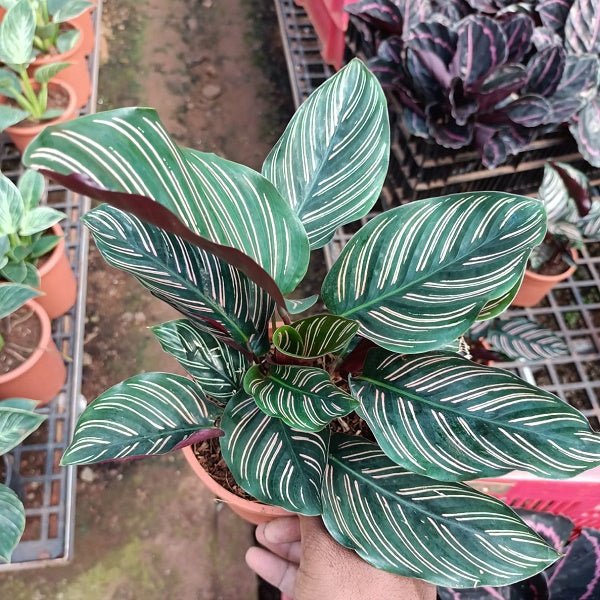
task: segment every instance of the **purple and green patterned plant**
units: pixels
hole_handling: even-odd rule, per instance
[[[600,122],[600,106],[593,101],[598,85],[599,68],[598,49],[592,41],[600,30],[600,12],[588,7],[592,23],[597,23],[596,32],[580,34],[574,24],[586,0],[578,0],[571,6],[569,0],[550,0],[516,2],[497,0],[442,1],[416,0],[364,0],[346,7],[352,16],[371,26],[379,43],[376,55],[368,64],[385,87],[395,92],[402,106],[402,120],[409,133],[447,148],[456,149],[473,146],[477,149],[485,166],[492,168],[502,164],[509,155],[519,154],[538,135],[569,122],[583,155],[594,164],[593,155],[600,136],[594,136],[594,124]]]
[[[547,513],[540,513],[524,510],[516,510],[521,518],[548,543],[564,556],[556,563],[538,575],[513,585],[500,587],[484,587],[473,590],[438,588],[438,600],[593,600],[600,597],[600,531],[585,527],[574,540],[569,542],[575,525],[568,518]]]
[[[28,147],[23,161],[71,188],[105,202],[84,216],[100,252],[109,263],[133,275],[157,297],[179,310],[186,317],[154,328],[163,349],[177,358],[190,376],[145,372],[114,386],[89,405],[80,418],[72,443],[62,457],[63,464],[83,464],[161,454],[209,437],[218,437],[222,455],[237,483],[258,501],[322,518],[332,537],[378,568],[445,586],[508,585],[542,571],[559,555],[501,502],[461,482],[521,468],[545,477],[566,478],[600,464],[600,441],[583,415],[563,401],[508,372],[476,364],[455,352],[457,340],[475,321],[492,319],[515,298],[530,252],[546,235],[546,211],[537,199],[496,192],[431,198],[389,210],[372,219],[350,240],[323,281],[321,295],[327,314],[291,318],[315,301],[286,302],[306,274],[311,250],[325,246],[338,227],[367,215],[379,197],[389,162],[390,137],[386,99],[374,75],[356,59],[316,90],[299,109],[258,172],[214,155],[175,145],[152,109],[128,108],[85,117],[47,129]],[[373,438],[336,434],[331,425],[354,411],[367,422]],[[269,324],[279,318],[285,322],[269,336]]]

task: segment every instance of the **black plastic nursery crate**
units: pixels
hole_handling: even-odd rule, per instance
[[[67,364],[67,381],[59,395],[39,412],[46,415],[47,419],[38,430],[10,453],[9,459],[12,464],[11,486],[21,498],[26,508],[26,526],[23,538],[13,554],[11,564],[0,564],[0,572],[21,569],[63,564],[72,558],[75,502],[76,469],[72,467],[60,467],[59,462],[63,452],[71,439],[77,417],[84,403],[81,394],[82,355],[84,330],[88,241],[87,233],[79,220],[89,207],[89,199],[74,194],[55,184],[50,184],[45,202],[66,213],[67,217],[61,224],[64,231],[67,254],[79,284],[76,304],[67,314],[53,321],[53,337]],[[0,169],[3,174],[16,181],[22,171],[19,153],[5,135],[0,140]],[[98,47],[88,61],[92,77],[92,93],[88,106],[80,113],[85,114],[94,111],[96,102],[98,59]],[[95,15],[96,33],[101,23],[102,0],[98,0]]]
[[[539,306],[529,309],[512,309],[506,316],[527,316],[554,330],[565,339],[571,355],[547,361],[519,361],[502,365],[519,373],[522,377],[555,393],[581,410],[588,418],[595,429],[600,430],[600,243],[591,243],[586,245],[578,261],[578,270],[571,279],[558,285]],[[288,61],[292,89],[301,89],[302,93],[296,100],[297,105],[322,82],[323,65],[319,76],[312,78],[304,60],[304,42],[310,50],[315,47],[316,37],[301,8],[294,5],[292,0],[275,0],[280,20],[280,27]],[[410,201],[414,197],[407,194],[399,181],[404,175],[395,162],[396,152],[406,152],[407,143],[396,136],[388,179],[379,202],[371,214],[357,222],[340,228],[324,251],[327,269],[331,267],[352,235],[372,217],[391,206]],[[538,184],[531,182],[531,169],[511,173],[520,192],[532,193]],[[471,173],[474,189],[500,189],[502,172],[481,181]],[[540,139],[527,157],[528,162],[541,161],[539,167],[546,161],[534,153],[547,151],[544,140]],[[417,190],[420,198],[461,190],[447,188],[445,192],[431,189]],[[311,69],[319,73],[315,61],[320,59],[318,52],[310,54]],[[569,162],[573,163],[578,157],[574,153]],[[458,181],[451,181],[449,185],[460,185]],[[443,164],[442,158],[437,156],[436,161]],[[297,23],[302,23],[300,36]]]

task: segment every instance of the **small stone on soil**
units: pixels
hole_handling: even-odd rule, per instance
[[[97,476],[95,472],[90,467],[86,466],[81,469],[79,475],[82,482],[88,483],[92,483],[96,480]]]
[[[222,92],[222,88],[215,84],[208,84],[203,87],[202,92],[203,96],[209,100],[214,100],[220,96]]]

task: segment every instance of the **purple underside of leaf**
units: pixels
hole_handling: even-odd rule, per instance
[[[589,188],[583,186],[576,180],[564,169],[558,164],[552,161],[551,165],[559,175],[568,190],[569,196],[575,200],[579,216],[584,217],[590,212],[592,205],[591,193]]]
[[[425,71],[427,77],[433,78],[443,89],[447,89],[450,87],[451,77],[446,65],[444,63],[442,59],[433,52],[417,50],[412,48],[408,51],[418,62],[418,66]],[[413,72],[413,76],[415,75],[419,76],[416,68]]]
[[[119,209],[134,215],[143,221],[175,235],[212,254],[241,271],[273,298],[276,303],[281,314],[288,318],[284,297],[272,277],[259,265],[251,258],[237,249],[215,243],[193,232],[188,228],[169,210],[157,202],[145,196],[112,191],[100,187],[90,179],[80,174],[64,175],[43,169],[41,173],[67,188],[79,194],[103,201]]]
[[[427,124],[430,132],[435,141],[440,145],[447,148],[458,149],[468,145],[472,142],[474,128],[473,123],[468,123],[463,126],[458,125],[453,119],[450,113],[441,107],[430,107],[428,110]]]
[[[467,122],[470,116],[476,113],[479,107],[477,101],[465,94],[462,82],[459,78],[455,78],[452,82],[450,90],[449,98],[452,109],[452,114],[458,125],[465,125]]]
[[[174,448],[174,450],[178,450],[191,445],[211,439],[218,437],[222,437],[225,433],[224,431],[219,428],[209,428],[196,431],[187,438],[178,443]]]

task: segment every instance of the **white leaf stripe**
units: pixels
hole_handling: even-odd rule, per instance
[[[524,318],[514,318],[509,320],[496,322],[490,329],[486,337],[493,349],[511,358],[523,358],[527,360],[535,360],[554,357],[569,354],[568,349],[564,341],[553,332],[543,328],[539,324]]]
[[[359,321],[361,334],[382,346],[397,352],[419,352],[428,350],[462,335],[485,307],[513,289],[520,280],[531,249],[541,241],[545,232],[545,214],[541,203],[533,199],[490,192],[486,194],[462,195],[458,194],[416,202],[386,212],[373,219],[352,238],[327,276],[323,286],[323,300],[332,313]],[[429,240],[423,248],[422,239]]]
[[[268,156],[263,166],[263,174],[270,179],[299,216],[306,230],[313,249],[326,245],[338,227],[366,215],[378,198],[387,170],[389,155],[389,128],[386,102],[381,88],[375,78],[361,62],[353,61],[319,87],[294,115],[282,137]]]
[[[214,421],[220,413],[218,407],[202,397],[200,389],[190,380],[182,376],[163,373],[145,373],[126,380],[110,388],[89,405],[79,419],[73,441],[63,455],[62,464],[89,464],[107,460],[143,455],[162,454],[171,450],[201,430],[207,430],[206,437],[215,437],[220,431],[214,428]]]
[[[14,491],[0,482],[0,559],[6,562],[10,562],[11,555],[18,543],[25,529],[25,516],[23,504]]]
[[[362,403],[357,411],[367,422],[380,445],[390,458],[411,471],[446,481],[465,480],[500,474],[519,469],[544,477],[567,478],[600,464],[600,437],[593,434],[585,417],[555,396],[528,384],[508,371],[478,365],[455,354],[440,352],[404,357],[381,350],[370,351],[362,376],[351,381],[352,394]]]
[[[50,169],[63,174],[80,173],[88,176],[98,185],[110,190],[141,194],[154,199],[175,212],[191,230],[217,243],[237,248],[250,256],[270,274],[284,293],[291,292],[304,275],[308,264],[309,246],[302,224],[268,180],[252,170],[216,156],[178,147],[171,141],[154,109],[127,108],[84,117],[69,123],[51,127],[30,148],[25,159],[30,167]]]
[[[237,483],[247,492],[260,501],[282,507],[294,512],[314,516],[321,514],[321,481],[327,454],[329,435],[327,431],[316,433],[295,431],[289,428],[281,421],[268,416],[259,409],[253,399],[240,393],[229,401],[220,424],[226,435],[220,440],[223,456]]]
[[[478,492],[463,484],[442,483],[411,473],[392,463],[376,445],[362,439],[336,434],[332,437],[329,458],[323,481],[323,519],[328,530],[339,543],[353,549],[365,560],[376,567],[402,575],[425,580],[436,584],[457,587],[474,587],[484,585],[506,585],[538,572],[559,557],[507,507],[497,500]],[[431,546],[432,538],[436,540],[435,548]]]
[[[7,453],[24,440],[28,436],[39,427],[46,417],[31,410],[9,407],[0,402],[0,455]]]
[[[109,264],[133,275],[156,296],[197,322],[202,328],[218,337],[223,337],[223,332],[212,324],[217,323],[228,332],[234,340],[257,351],[264,348],[267,343],[266,335],[268,322],[274,310],[274,303],[266,293],[241,272],[210,254],[180,239],[115,208],[104,205],[89,212],[83,219],[91,232],[102,255]]]
[[[284,365],[272,365],[267,373],[263,374],[258,366],[252,367],[245,376],[244,385],[247,392],[252,395],[260,409],[268,415],[280,419],[293,428],[302,431],[320,431],[334,418],[348,415],[358,404],[352,397],[333,384],[327,372],[319,368]]]
[[[249,364],[241,352],[222,342],[188,319],[174,320],[152,328],[164,351],[174,356],[206,394],[216,401],[225,402],[241,389],[243,378]]]

